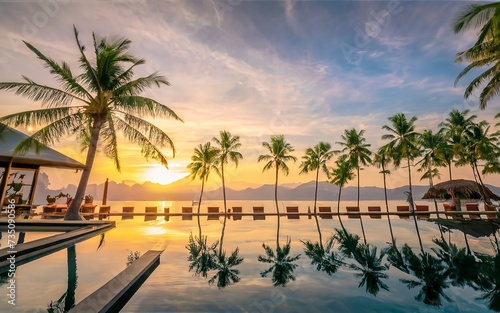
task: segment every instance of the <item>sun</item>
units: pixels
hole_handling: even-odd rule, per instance
[[[174,170],[167,170],[165,167],[158,164],[159,165],[151,165],[146,168],[143,174],[144,181],[149,181],[154,183],[163,184],[169,184],[186,176],[186,172],[177,172]],[[175,166],[168,166],[171,168],[175,168]]]

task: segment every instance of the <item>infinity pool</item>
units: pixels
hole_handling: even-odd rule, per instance
[[[156,221],[144,222],[144,218],[136,217],[131,220],[116,219],[116,228],[106,233],[77,244],[74,249],[63,250],[19,267],[16,273],[17,300],[15,308],[8,304],[5,295],[0,305],[0,312],[63,312],[80,301],[124,269],[135,253],[142,254],[154,246],[162,245],[166,247],[159,266],[126,305],[121,312],[491,312],[500,310],[500,258],[496,233],[499,224],[484,219],[471,225],[445,220],[442,227],[431,220],[400,219],[392,215],[389,223],[385,215],[380,219],[363,218],[363,230],[359,219],[338,218],[334,215],[332,220],[302,216],[297,221],[281,217],[279,230],[277,216],[266,216],[265,220],[253,220],[251,216],[245,216],[240,220],[227,219],[209,220],[204,216],[188,221],[172,216],[168,222],[159,217]]]

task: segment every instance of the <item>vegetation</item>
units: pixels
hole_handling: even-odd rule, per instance
[[[165,132],[145,119],[149,117],[162,117],[181,120],[172,109],[152,99],[139,95],[147,89],[154,86],[170,85],[165,77],[156,72],[144,77],[134,78],[134,71],[137,66],[144,64],[145,60],[134,57],[129,51],[131,41],[127,39],[110,40],[106,38],[99,39],[93,33],[93,57],[89,57],[85,52],[85,46],[80,42],[78,30],[74,28],[75,41],[80,54],[78,62],[83,73],[75,76],[66,62],[59,63],[48,57],[32,45],[26,42],[26,46],[43,62],[45,66],[60,84],[60,89],[38,83],[23,75],[24,82],[0,82],[0,90],[12,91],[33,101],[40,102],[44,108],[7,115],[0,118],[0,122],[9,126],[42,127],[17,146],[16,151],[22,154],[33,148],[38,152],[45,145],[50,146],[57,142],[70,136],[76,136],[81,144],[87,151],[85,166],[74,199],[83,199],[99,145],[106,156],[112,158],[117,169],[121,168],[118,150],[118,133],[122,133],[125,138],[139,146],[144,157],[156,160],[166,167],[168,166],[167,158],[161,149],[169,146],[175,156],[175,148],[172,140]],[[71,201],[64,219],[81,219],[79,212],[81,201]]]

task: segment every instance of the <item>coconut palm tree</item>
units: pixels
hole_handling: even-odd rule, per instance
[[[408,171],[409,191],[409,199],[410,203],[413,203],[413,198],[411,174],[411,162],[421,154],[418,147],[418,134],[415,130],[415,123],[418,117],[413,117],[408,120],[402,112],[388,118],[391,123],[391,126],[385,125],[382,128],[390,133],[382,135],[382,140],[391,140],[386,145],[385,149],[389,152],[396,168],[400,166],[402,161],[406,159]]]
[[[331,169],[328,175],[329,182],[339,187],[338,201],[337,210],[338,217],[341,224],[342,228],[344,228],[340,214],[340,202],[341,198],[342,188],[347,182],[353,179],[355,174],[353,170],[352,163],[348,159],[347,155],[342,155],[335,161],[336,167]]]
[[[225,130],[220,132],[220,138],[213,137],[215,138],[211,139],[219,146],[220,152],[219,159],[221,171],[222,183],[223,191],[224,209],[224,213],[227,213],[226,202],[225,181],[224,168],[224,164],[228,164],[229,160],[234,162],[236,168],[239,164],[239,160],[243,158],[242,154],[236,151],[241,147],[240,138],[239,136],[232,136],[230,132]]]
[[[224,251],[217,253],[214,257],[215,262],[213,268],[217,271],[209,281],[210,286],[215,283],[219,289],[235,284],[240,281],[240,276],[239,278],[240,271],[234,267],[242,263],[244,259],[238,256],[239,252],[238,246],[227,258],[226,256],[226,252]]]
[[[0,82],[0,90],[12,91],[31,100],[41,102],[44,108],[12,114],[0,118],[0,122],[14,127],[23,126],[42,127],[20,143],[16,149],[16,153],[24,153],[33,148],[38,152],[45,145],[49,146],[74,134],[87,150],[85,165],[75,196],[67,211],[65,219],[81,219],[79,212],[81,202],[76,200],[83,199],[99,144],[105,155],[113,159],[117,170],[121,168],[118,151],[118,133],[122,133],[125,138],[140,147],[143,156],[156,160],[167,168],[167,158],[161,149],[169,146],[175,155],[174,143],[165,132],[143,118],[154,117],[165,117],[180,120],[176,113],[168,107],[152,99],[140,95],[145,89],[155,86],[169,85],[165,77],[155,72],[145,77],[133,78],[136,67],[145,63],[144,59],[138,59],[129,53],[131,41],[127,39],[110,40],[105,38],[99,39],[93,34],[93,51],[96,55],[91,58],[85,53],[85,47],[80,41],[77,30],[74,26],[75,41],[80,54],[79,63],[82,73],[75,76],[66,62],[59,63],[46,56],[31,44],[25,42],[26,46],[41,60],[60,84],[60,89],[38,83],[24,76],[24,82]]]
[[[258,162],[267,161],[263,169],[263,172],[270,169],[274,167],[275,169],[275,201],[276,209],[278,220],[278,230],[280,226],[280,219],[279,212],[277,191],[278,185],[278,175],[280,170],[286,176],[288,175],[289,169],[286,163],[290,161],[296,162],[297,158],[289,154],[294,151],[292,145],[286,141],[284,135],[274,135],[270,137],[270,142],[263,142],[262,146],[268,150],[270,154],[260,155],[258,158]]]
[[[204,189],[205,183],[208,179],[211,172],[213,171],[220,176],[219,165],[219,160],[220,151],[218,148],[211,146],[210,142],[203,144],[199,144],[199,146],[194,149],[194,154],[191,158],[192,162],[186,167],[190,170],[190,175],[193,181],[198,177],[202,182],[200,195],[198,203],[198,209],[197,211],[200,215],[200,210]]]
[[[371,157],[372,153],[369,149],[370,144],[365,144],[366,140],[363,136],[365,131],[364,130],[358,131],[354,128],[349,130],[345,130],[343,135],[341,135],[342,141],[336,143],[344,147],[340,152],[342,153],[346,153],[350,162],[351,162],[354,169],[356,169],[357,181],[357,206],[359,209],[360,193],[360,175],[361,165],[366,166],[372,163]]]
[[[426,130],[420,134],[419,139],[420,146],[423,151],[422,159],[416,163],[421,165],[418,169],[419,172],[424,172],[423,177],[422,175],[421,180],[425,179],[429,179],[429,187],[432,188],[433,186],[433,178],[440,178],[440,174],[438,169],[434,166],[441,166],[446,164],[445,157],[442,153],[443,150],[446,149],[446,141],[441,131],[434,133],[430,130]],[[435,211],[436,209],[437,217],[439,218],[438,208],[437,203],[434,196]]]
[[[493,3],[479,4],[470,4],[458,14],[453,24],[454,33],[459,33],[468,29],[481,27],[477,40],[472,47],[457,54],[456,62],[462,62],[464,59],[470,63],[457,77],[455,81],[455,86],[460,79],[470,71],[487,66],[492,66],[474,79],[467,87],[464,94],[465,99],[469,98],[473,91],[486,84],[482,90],[479,97],[479,108],[485,109],[489,101],[498,93],[500,86],[498,82],[500,78],[500,72],[498,69],[500,62],[500,55],[497,50],[500,46],[500,5],[497,1]]]
[[[77,273],[76,250],[75,246],[73,245],[67,248],[67,288],[65,292],[57,301],[53,301],[48,305],[47,312],[51,313],[68,312],[75,306],[75,293],[77,286],[77,280],[78,278]]]
[[[381,147],[377,152],[374,157],[373,161],[374,165],[381,169],[380,173],[383,175],[384,195],[386,209],[387,217],[388,222],[392,241],[395,246],[395,238],[393,233],[392,226],[389,214],[388,198],[387,193],[386,175],[388,175],[392,172],[386,168],[390,162],[390,156],[388,150],[387,152],[387,147]]]
[[[218,242],[213,243],[212,245],[208,245],[207,242],[208,237],[201,234],[201,228],[199,228],[199,236],[193,236],[193,234],[190,234],[189,241],[185,248],[189,251],[188,260],[189,264],[188,268],[191,272],[193,269],[196,276],[208,277],[208,272],[216,267],[216,261],[213,257],[217,254],[214,252],[217,247]]]
[[[489,129],[490,127],[487,122],[483,121],[474,125],[466,130],[464,142],[464,150],[457,164],[463,165],[466,164],[470,165],[473,171],[474,176],[481,186],[480,191],[481,189],[482,196],[485,203],[490,203],[490,202],[486,195],[485,188],[479,169],[479,163],[482,161],[486,162],[493,161],[493,163],[499,154],[500,154],[498,144],[500,138],[500,134],[497,133],[489,134]]]
[[[317,194],[318,188],[319,174],[320,170],[327,174],[328,174],[328,169],[325,163],[330,160],[334,153],[331,149],[331,144],[324,142],[320,142],[312,148],[308,148],[305,155],[302,158],[303,160],[300,166],[301,170],[300,174],[305,173],[312,171],[316,172],[315,184],[314,205],[314,213],[316,216],[317,210]]]

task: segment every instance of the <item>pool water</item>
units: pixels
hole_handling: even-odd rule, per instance
[[[125,268],[135,252],[142,254],[153,247],[165,246],[160,265],[124,307],[121,312],[486,312],[499,311],[497,285],[500,280],[500,260],[496,235],[497,225],[486,220],[476,225],[449,224],[441,229],[434,221],[405,219],[391,216],[391,228],[385,216],[380,219],[363,218],[365,240],[359,219],[320,219],[301,216],[299,220],[291,220],[281,216],[279,230],[277,216],[267,216],[265,220],[254,221],[251,216],[245,216],[240,220],[209,220],[204,216],[188,221],[172,216],[168,222],[159,217],[156,221],[145,222],[140,216],[131,220],[111,219],[117,222],[115,229],[77,244],[74,248],[63,250],[19,267],[16,273],[16,307],[8,305],[6,295],[0,303],[0,312],[61,312],[82,300]],[[206,238],[205,250],[196,255],[200,247],[200,229],[202,238]],[[392,246],[394,238],[397,247],[383,256],[382,251]],[[186,247],[193,238],[192,255]],[[225,253],[225,258],[217,258],[221,251]],[[313,247],[306,253],[306,243]],[[222,238],[223,242],[222,251],[219,245]],[[322,247],[318,242],[321,235]],[[234,258],[229,258],[235,250]]]

